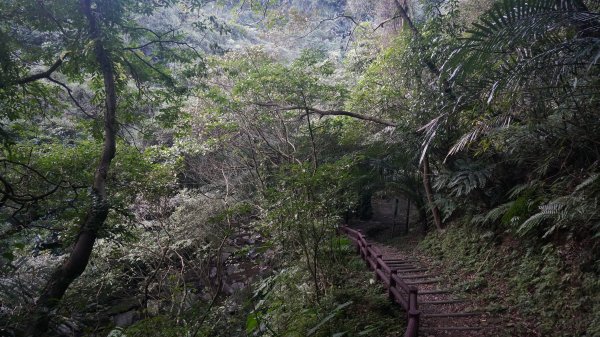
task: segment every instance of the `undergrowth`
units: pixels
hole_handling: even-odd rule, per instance
[[[197,324],[197,319],[206,313],[206,308],[196,309],[186,316],[187,326],[183,327],[162,316],[154,317],[140,321],[124,331],[114,330],[112,336],[142,337],[159,336],[224,336],[258,336],[315,337],[402,336],[405,329],[405,314],[387,298],[386,293],[380,285],[372,280],[373,275],[355,253],[348,240],[344,238],[335,239],[337,246],[331,258],[337,263],[328,263],[327,273],[329,282],[324,288],[324,293],[316,302],[310,275],[304,268],[305,263],[299,259],[291,262],[281,268],[276,272],[253,285],[253,291],[249,291],[243,307],[232,311],[225,301],[214,306],[201,325]]]
[[[347,240],[343,238],[336,257],[338,263],[332,264],[329,271],[331,283],[318,303],[312,300],[308,276],[301,268],[299,264],[292,264],[272,277],[263,281],[258,287],[254,297],[257,309],[248,317],[247,331],[250,336],[313,336],[318,337],[333,336],[337,337],[368,336],[401,336],[404,330],[404,315],[387,297],[381,286],[372,282],[372,274],[352,250]]]
[[[490,232],[485,232],[463,226],[456,225],[449,227],[444,234],[431,233],[421,242],[420,247],[426,254],[436,258],[462,281],[461,286],[462,290],[479,298],[482,303],[488,303],[488,307],[484,309],[511,317],[521,317],[523,321],[519,320],[509,323],[517,325],[517,331],[525,335],[560,336],[600,336],[600,281],[599,277],[600,263],[592,256],[589,248],[570,240],[561,244],[549,243],[542,245],[536,245],[520,241],[508,235],[500,238]]]

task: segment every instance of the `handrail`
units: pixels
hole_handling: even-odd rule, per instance
[[[362,233],[358,230],[351,229],[345,225],[340,227],[339,230],[348,236],[354,243],[360,256],[366,263],[368,267],[374,270],[375,278],[383,282],[388,290],[388,296],[395,302],[401,305],[407,313],[407,328],[404,337],[416,337],[418,333],[420,314],[418,307],[418,290],[416,287],[407,285],[397,274],[397,270],[390,268],[383,259],[382,252],[376,247],[369,244]]]

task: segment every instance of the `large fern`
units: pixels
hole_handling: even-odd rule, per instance
[[[591,12],[577,0],[502,0],[480,18],[467,33],[461,46],[455,50],[444,66],[444,75],[453,83],[458,99],[455,106],[433,120],[424,127],[427,145],[438,134],[437,129],[447,121],[449,116],[468,106],[478,105],[482,115],[451,148],[448,155],[455,154],[485,135],[510,125],[512,120],[521,120],[531,117],[531,110],[523,109],[526,104],[537,102],[550,106],[539,108],[542,113],[568,111],[577,108],[572,98],[583,99],[588,98],[596,103],[599,99],[596,94],[600,89],[598,79],[600,56],[600,14]],[[500,109],[493,106],[493,102],[504,102]]]
[[[544,238],[549,236],[562,229],[566,229],[570,230],[588,228],[598,233],[600,228],[600,203],[597,196],[600,194],[600,174],[594,173],[587,178],[575,187],[572,192],[564,195],[557,196],[538,206],[538,211],[530,216],[524,221],[518,224],[517,233],[524,235],[534,231],[540,230]],[[576,226],[581,228],[572,228]]]
[[[484,214],[479,214],[475,216],[471,219],[471,223],[477,225],[485,225],[492,224],[499,221],[514,204],[514,201],[511,201],[500,205],[492,209]]]
[[[447,170],[440,173],[436,178],[434,182],[434,188],[439,191],[447,190],[451,196],[458,197],[466,196],[476,189],[483,189],[491,176],[492,167],[483,167],[472,162],[459,159],[455,161],[454,165],[457,169],[453,170]]]
[[[512,86],[515,90],[521,84],[528,82],[524,75],[531,71],[549,72],[554,71],[565,73],[571,67],[585,69],[597,65],[600,57],[600,41],[592,36],[600,32],[599,14],[577,9],[576,0],[560,1],[564,4],[560,7],[555,0],[504,0],[498,3],[475,23],[465,39],[462,47],[457,50],[446,66],[454,76],[470,76],[475,72],[485,72],[489,91],[488,102],[493,96],[495,91]],[[547,62],[557,56],[563,61],[553,65]],[[585,25],[585,32],[578,31],[582,25]]]

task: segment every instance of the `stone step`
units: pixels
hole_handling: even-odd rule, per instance
[[[401,278],[404,279],[415,279],[432,277],[440,276],[437,274],[418,274],[416,275],[402,275]]]
[[[482,314],[479,312],[459,312],[457,313],[424,313],[421,315],[422,317],[433,318],[442,317],[440,318],[451,317],[464,317],[477,316]]]
[[[443,280],[440,279],[431,279],[431,280],[413,281],[404,282],[408,285],[428,284],[437,283]],[[403,279],[406,278],[405,276]]]
[[[467,300],[459,299],[450,299],[448,300],[430,301],[418,301],[419,305],[433,305],[448,304],[465,302]]]
[[[444,294],[451,293],[454,291],[450,289],[435,289],[433,290],[426,290],[420,291],[419,290],[418,295],[427,295],[440,294]]]
[[[484,329],[489,328],[487,327],[482,327],[478,326],[474,327],[460,326],[447,326],[435,327],[431,327],[423,326],[425,327],[420,327],[419,331],[428,331],[426,332],[438,331],[442,330],[447,331],[472,331]]]
[[[429,270],[425,268],[401,269],[393,268],[392,268],[390,269],[395,270],[400,274],[410,273],[417,272],[425,272]]]

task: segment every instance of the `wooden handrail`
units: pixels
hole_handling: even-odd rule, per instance
[[[352,229],[345,225],[339,227],[339,231],[347,235],[356,246],[358,252],[369,268],[373,270],[376,278],[383,282],[387,289],[389,297],[395,302],[401,305],[407,313],[408,321],[404,337],[416,337],[418,333],[420,314],[418,307],[418,288],[407,285],[397,274],[397,270],[393,269],[384,261],[382,252],[376,247],[368,243],[364,236],[360,231]]]
[[[397,275],[392,275],[392,278],[394,278],[396,282],[397,286],[397,288],[401,289],[403,291],[408,294],[409,292],[410,294],[410,289],[408,285]]]

